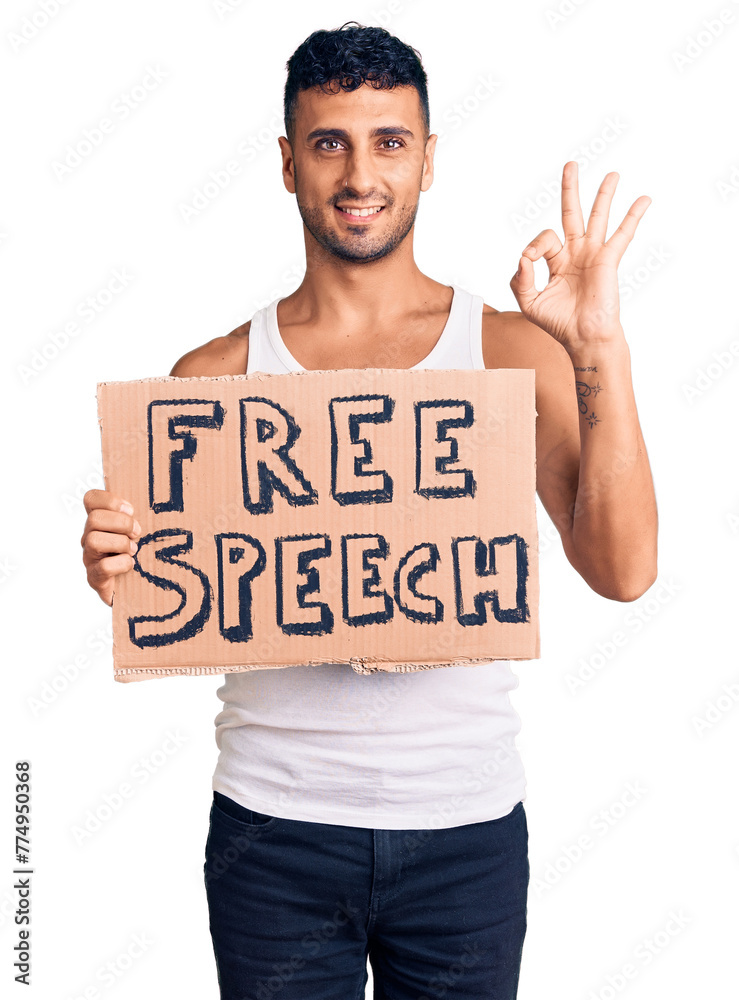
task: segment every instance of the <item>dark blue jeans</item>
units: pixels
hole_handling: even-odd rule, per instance
[[[364,1000],[368,955],[373,974],[375,1000],[423,1000],[469,998],[482,1000],[515,1000],[526,924],[526,905],[529,880],[528,830],[522,801],[504,818],[444,829],[416,830],[370,829],[278,818],[250,810],[215,791],[205,852],[204,874],[221,1000]]]

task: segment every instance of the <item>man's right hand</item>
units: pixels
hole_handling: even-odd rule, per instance
[[[83,562],[87,570],[87,581],[107,605],[112,606],[115,577],[129,571],[134,565],[133,555],[137,549],[137,540],[141,534],[141,527],[134,518],[132,505],[106,490],[88,490],[83,498],[87,516],[81,542],[83,549]]]

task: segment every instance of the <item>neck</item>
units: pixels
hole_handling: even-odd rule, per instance
[[[379,260],[360,263],[341,260],[326,251],[313,240],[306,239],[306,274],[300,286],[280,303],[280,311],[287,321],[306,321],[326,329],[340,329],[346,334],[393,324],[394,319],[422,307],[439,284],[422,273],[413,259],[412,231],[397,249]]]

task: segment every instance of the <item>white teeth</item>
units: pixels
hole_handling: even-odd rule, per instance
[[[342,208],[340,206],[336,206],[342,211],[347,214],[350,214],[354,216],[365,217],[372,214],[375,214],[381,210],[381,207],[366,209],[358,210]]]

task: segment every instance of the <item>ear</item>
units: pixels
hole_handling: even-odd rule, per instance
[[[281,136],[278,138],[282,159],[282,170],[283,182],[288,192],[295,195],[294,163],[292,151],[290,144],[286,137]]]
[[[438,134],[430,134],[426,142],[426,147],[424,157],[424,161],[421,184],[421,191],[426,191],[432,185],[434,173],[433,158],[438,138]]]

